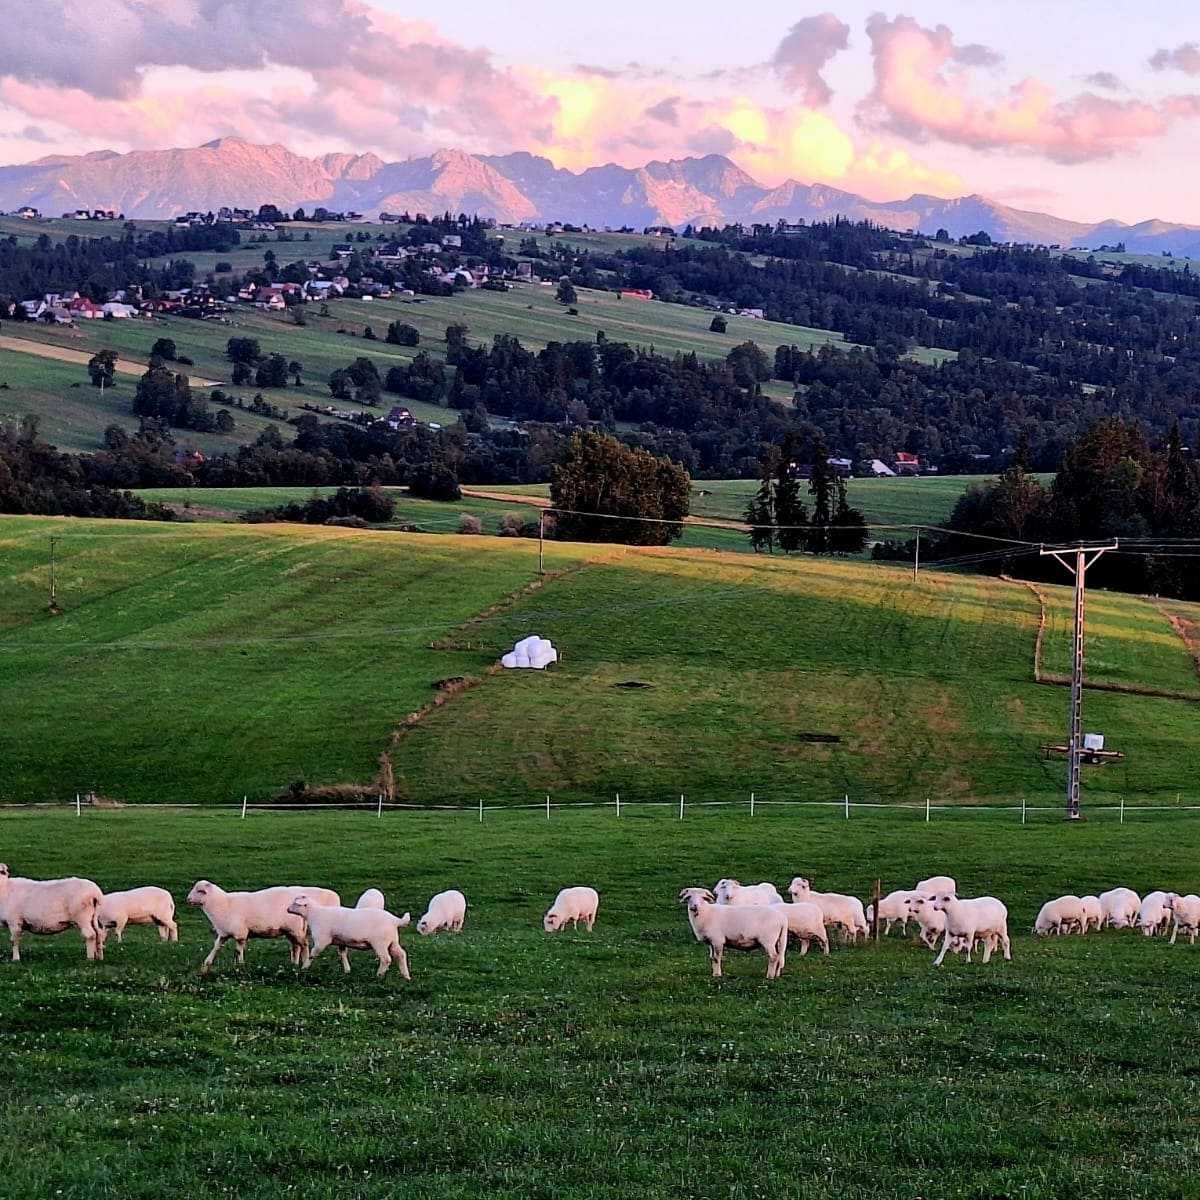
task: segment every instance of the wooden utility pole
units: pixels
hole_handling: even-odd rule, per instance
[[[539,509],[539,534],[538,557],[538,572],[539,576],[544,575],[544,535],[545,509]]]
[[[1084,674],[1085,646],[1086,572],[1107,551],[1117,549],[1119,543],[1115,538],[1110,544],[1051,549],[1040,547],[1039,555],[1053,557],[1075,578],[1072,670],[1069,713],[1069,728],[1067,748],[1068,764],[1065,817],[1069,821],[1078,821],[1080,817],[1080,768],[1082,749],[1082,695]],[[1073,563],[1065,555],[1074,555]]]
[[[57,601],[57,570],[56,551],[59,538],[52,535],[49,540],[50,545],[49,556],[49,598],[47,610],[51,615],[60,615],[62,610]]]

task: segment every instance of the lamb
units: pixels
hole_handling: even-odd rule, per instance
[[[899,922],[903,932],[907,933],[907,923],[911,916],[909,902],[918,893],[914,891],[898,890],[890,893],[880,900],[878,921],[884,924],[883,933],[885,937],[893,924]],[[868,924],[874,920],[874,901],[866,906],[865,915]]]
[[[1193,894],[1182,896],[1173,896],[1172,915],[1173,925],[1170,944],[1174,945],[1181,929],[1189,937],[1189,944],[1194,944],[1200,927],[1200,896]]]
[[[810,882],[801,876],[792,880],[788,890],[793,902],[806,902],[818,905],[824,915],[825,924],[840,927],[851,942],[856,942],[860,934],[866,938],[869,929],[862,902],[855,897],[836,893],[812,892]]]
[[[175,918],[175,902],[169,891],[159,887],[147,886],[124,891],[104,894],[97,912],[100,945],[104,947],[110,930],[115,932],[118,943],[123,942],[123,933],[127,925],[155,925],[161,941],[178,942],[178,929]]]
[[[947,876],[934,876],[916,883],[915,891],[927,895],[946,893],[957,894],[957,885],[954,878]]]
[[[1136,923],[1146,938],[1165,932],[1172,922],[1171,899],[1167,893],[1160,890],[1150,892],[1143,898],[1137,914]]]
[[[915,893],[910,896],[909,903],[910,914],[916,921],[920,929],[919,938],[928,949],[933,950],[939,938],[945,933],[946,917],[944,912],[934,907],[932,897],[921,893]]]
[[[745,906],[783,904],[783,898],[773,884],[766,882],[753,885],[743,885],[735,879],[721,879],[714,889],[716,903],[723,905],[736,905]]]
[[[782,907],[787,921],[789,934],[801,942],[801,957],[807,954],[810,943],[814,941],[821,945],[826,956],[830,951],[828,934],[826,928],[828,919],[821,905],[803,899],[778,906],[765,906],[769,908]]]
[[[385,908],[385,901],[383,893],[379,889],[371,888],[363,892],[355,904],[355,908],[360,909],[381,909]]]
[[[1098,898],[1102,909],[1104,925],[1116,929],[1130,928],[1136,924],[1140,903],[1137,893],[1126,887],[1118,887],[1101,893]]]
[[[697,941],[708,945],[713,978],[720,978],[723,974],[723,958],[726,947],[748,950],[761,948],[767,956],[766,978],[776,979],[784,968],[789,930],[787,909],[795,906],[783,905],[718,905],[713,893],[706,888],[684,888],[679,894],[679,901],[686,905],[690,924]]]
[[[983,962],[987,964],[994,948],[999,943],[1006,961],[1011,961],[1011,947],[1007,924],[1007,908],[1000,900],[990,897],[960,900],[953,893],[943,892],[932,898],[933,908],[946,914],[946,929],[942,948],[934,963],[940,965],[951,948],[958,952],[964,949],[969,963],[974,943],[978,940],[984,941]]]
[[[237,944],[237,963],[243,964],[247,939],[255,938],[286,938],[290,944],[290,957],[293,965],[302,965],[308,961],[307,929],[304,920],[288,911],[288,906],[298,896],[306,896],[316,905],[335,906],[341,904],[337,892],[322,888],[295,886],[277,886],[253,892],[227,892],[211,881],[201,880],[194,885],[187,898],[188,903],[202,907],[216,936],[212,950],[201,965],[200,974],[207,974],[224,943],[231,938]]]
[[[577,928],[581,922],[589,932],[593,929],[597,914],[599,899],[597,891],[590,887],[568,887],[559,891],[552,906],[545,914],[543,920],[543,929],[549,933],[558,932],[570,924]]]
[[[445,930],[456,933],[461,932],[465,920],[467,905],[466,899],[462,892],[457,890],[446,890],[432,897],[425,913],[417,922],[417,932],[422,935],[429,935]]]
[[[309,895],[299,894],[291,900],[285,911],[305,922],[312,937],[312,947],[302,969],[308,970],[313,960],[330,945],[337,946],[344,973],[350,972],[347,950],[373,950],[379,962],[377,978],[385,977],[393,959],[405,981],[411,979],[406,954],[399,941],[398,930],[410,924],[410,914],[406,912],[400,918],[381,908],[347,908],[336,905],[327,905]]]
[[[1095,896],[1084,896],[1079,899],[1084,915],[1084,922],[1081,932],[1085,934],[1094,929],[1098,931],[1102,926],[1104,920],[1102,907],[1099,898]]]
[[[91,880],[74,877],[51,880],[35,880],[11,876],[8,865],[0,863],[0,924],[6,925],[10,933],[12,962],[20,962],[20,940],[24,932],[42,935],[60,934],[72,926],[77,927],[85,943],[85,952],[87,960],[103,960],[104,948],[96,918],[102,895],[100,888]]]
[[[1031,931],[1037,936],[1059,936],[1070,933],[1077,928],[1082,933],[1085,925],[1085,916],[1083,906],[1079,896],[1067,895],[1045,903],[1040,910]]]

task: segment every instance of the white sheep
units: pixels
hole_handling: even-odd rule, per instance
[[[1036,918],[1032,931],[1036,936],[1059,936],[1070,933],[1076,929],[1083,933],[1085,925],[1084,908],[1079,897],[1072,895],[1066,895],[1044,903]]]
[[[957,883],[953,877],[945,876],[935,876],[918,882],[914,891],[927,895],[942,894],[946,893],[957,894]]]
[[[345,974],[350,972],[348,950],[372,950],[379,961],[378,977],[384,977],[394,959],[402,978],[411,979],[406,954],[399,941],[398,930],[410,923],[410,913],[398,917],[380,908],[349,908],[326,905],[307,895],[296,896],[287,907],[288,913],[305,921],[312,938],[312,947],[302,969],[310,969],[313,960],[331,945],[336,946]]]
[[[714,888],[715,902],[722,905],[737,905],[746,906],[776,904],[783,904],[783,898],[773,884],[766,882],[753,885],[742,885],[737,879],[721,879]]]
[[[128,925],[155,925],[161,941],[178,942],[178,929],[175,918],[175,903],[171,893],[161,887],[147,886],[123,891],[104,894],[97,911],[100,945],[105,946],[109,930],[115,932],[119,945],[123,940],[123,932]]]
[[[1189,938],[1189,944],[1194,944],[1200,927],[1200,896],[1192,894],[1181,896],[1174,896],[1172,904],[1172,917],[1173,925],[1170,944],[1174,945],[1181,929]]]
[[[1082,930],[1085,934],[1093,930],[1098,931],[1102,926],[1104,918],[1103,911],[1099,898],[1095,896],[1085,896],[1079,898],[1084,915],[1084,922]]]
[[[84,940],[87,960],[103,960],[104,947],[96,920],[96,913],[102,898],[101,890],[94,881],[75,877],[51,880],[36,880],[11,876],[8,865],[0,864],[0,924],[6,925],[10,933],[12,962],[20,962],[20,939],[25,932],[41,935],[62,933],[74,925]]]
[[[1118,887],[1101,893],[1098,898],[1102,909],[1104,925],[1116,929],[1129,928],[1135,926],[1141,901],[1137,893],[1126,887]]]
[[[278,886],[251,892],[227,892],[211,881],[201,880],[194,885],[187,898],[188,903],[202,907],[216,936],[213,948],[200,967],[201,975],[208,972],[225,942],[231,939],[236,943],[238,964],[244,963],[246,940],[253,938],[286,938],[290,944],[290,957],[294,966],[308,961],[307,929],[304,920],[288,911],[288,906],[298,896],[306,896],[317,905],[340,905],[340,896],[329,889],[298,886]]]
[[[997,944],[1001,947],[1006,961],[1011,960],[1011,946],[1007,925],[1007,908],[1001,901],[992,897],[958,899],[953,893],[943,892],[932,898],[933,908],[946,914],[946,929],[942,948],[934,963],[941,965],[948,950],[965,951],[968,963],[971,961],[972,948],[977,940],[984,941],[983,962],[987,963]]]
[[[828,933],[826,927],[828,919],[821,905],[811,901],[802,899],[780,905],[784,910],[790,935],[801,943],[801,957],[807,954],[810,943],[815,941],[820,945],[827,956],[830,951]],[[765,906],[771,908],[777,906]]]
[[[1138,927],[1147,938],[1167,931],[1172,922],[1171,901],[1168,893],[1160,890],[1149,892],[1143,899],[1138,911],[1136,923]]]
[[[931,951],[935,948],[938,940],[944,935],[946,926],[946,917],[944,912],[934,907],[932,896],[917,892],[910,895],[908,902],[910,916],[917,922],[920,931],[919,936],[922,943]]]
[[[598,910],[599,898],[597,891],[590,887],[578,886],[565,888],[559,891],[553,904],[545,914],[543,920],[543,929],[549,933],[558,932],[569,924],[577,927],[582,923],[589,932],[593,929]]]
[[[685,888],[679,894],[679,901],[686,905],[690,925],[697,940],[708,946],[713,977],[721,977],[723,973],[723,958],[726,947],[745,950],[763,949],[767,957],[766,978],[776,979],[784,968],[789,930],[786,909],[793,906],[783,905],[720,905],[716,903],[714,894],[706,888]]]
[[[360,896],[355,904],[355,908],[360,909],[366,909],[370,908],[379,909],[385,908],[385,899],[383,894],[379,889],[371,888],[364,891]]]
[[[437,894],[430,899],[426,912],[417,922],[417,932],[422,935],[429,935],[445,930],[456,933],[461,932],[465,920],[467,905],[466,899],[462,892],[457,890],[448,890]]]
[[[909,902],[918,892],[906,890],[897,890],[891,892],[880,900],[878,921],[884,925],[883,933],[885,937],[894,923],[900,923],[902,932],[907,933],[907,923],[911,915]],[[871,901],[865,909],[865,918],[869,925],[874,919],[875,904]]]
[[[818,905],[824,915],[825,924],[840,928],[851,942],[856,942],[860,935],[866,937],[869,931],[867,920],[862,903],[857,897],[837,893],[813,892],[807,878],[797,877],[791,881],[788,891],[793,902],[806,902]]]

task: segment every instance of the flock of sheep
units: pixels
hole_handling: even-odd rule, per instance
[[[896,923],[906,933],[909,920],[916,922],[921,942],[931,950],[942,942],[935,963],[940,966],[947,953],[963,953],[969,962],[978,945],[985,964],[997,948],[1011,961],[1007,907],[995,897],[959,898],[953,877],[935,876],[881,898],[877,907],[845,894],[813,891],[807,878],[793,878],[787,903],[772,883],[745,885],[734,879],[721,879],[713,890],[691,886],[678,893],[697,941],[708,947],[713,977],[721,977],[725,949],[760,950],[766,955],[768,980],[782,973],[789,940],[798,941],[802,957],[814,942],[828,955],[832,929],[851,942],[867,936],[876,918],[885,937]],[[411,978],[398,931],[410,924],[410,913],[397,916],[386,910],[383,893],[373,888],[363,893],[353,908],[344,907],[337,892],[322,887],[278,886],[251,892],[229,892],[203,879],[190,890],[186,901],[203,909],[216,938],[200,969],[207,973],[227,940],[235,943],[240,964],[250,938],[283,938],[289,942],[292,964],[305,968],[328,947],[335,946],[345,972],[350,972],[349,950],[372,951],[379,962],[378,977],[386,975],[393,962],[404,979]],[[119,943],[128,925],[154,925],[163,941],[178,941],[174,897],[162,887],[144,887],[106,894],[93,881],[80,878],[34,880],[11,876],[8,867],[0,863],[0,923],[9,928],[13,961],[19,961],[22,934],[55,934],[76,927],[84,939],[87,959],[103,959],[107,937],[114,932]],[[1096,896],[1063,896],[1043,904],[1032,931],[1039,936],[1082,934],[1103,928],[1137,928],[1148,937],[1170,932],[1173,945],[1181,931],[1194,943],[1200,928],[1200,896],[1153,891],[1144,898],[1120,886]],[[591,887],[562,888],[542,919],[548,934],[573,926],[595,927],[600,895]],[[468,905],[463,892],[448,889],[432,897],[416,928],[421,935],[462,931]]]

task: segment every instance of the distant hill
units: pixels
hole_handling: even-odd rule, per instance
[[[996,240],[1086,247],[1123,241],[1130,252],[1200,255],[1200,227],[1150,220],[1131,226],[1114,220],[1088,224],[1010,207],[977,194],[948,200],[922,194],[882,203],[820,184],[810,185],[791,180],[769,189],[720,154],[649,163],[638,169],[603,164],[578,172],[556,168],[550,160],[523,152],[499,156],[479,156],[452,149],[389,164],[374,155],[339,153],[308,159],[280,145],[257,145],[238,138],[222,138],[196,148],[46,157],[27,164],[0,167],[0,210],[32,205],[51,215],[81,207],[115,208],[131,217],[164,219],[184,210],[274,203],[287,208],[320,205],[375,214],[381,211],[469,211],[505,222],[556,220],[599,226],[711,224],[829,219],[837,215],[873,221],[894,229],[946,230],[955,237],[983,230]]]

